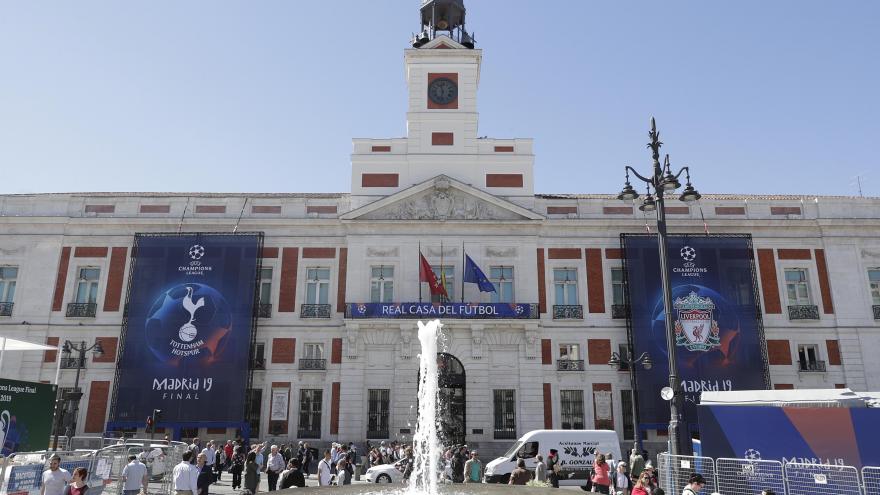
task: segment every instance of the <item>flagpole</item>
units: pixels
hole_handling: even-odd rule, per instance
[[[418,258],[419,266],[419,279],[418,283],[419,291],[419,303],[422,303],[422,299],[421,272],[422,268],[421,257],[422,256],[421,252],[420,243],[420,239],[418,244],[418,248],[419,260]]]
[[[444,274],[444,263],[443,242],[441,238],[441,250],[440,275],[440,283],[445,293],[446,290]],[[440,303],[447,302],[444,300],[444,296],[440,295]]]
[[[466,261],[465,254],[464,241],[462,240],[462,265],[461,288],[461,301],[463,304],[464,292],[464,283],[465,275]]]

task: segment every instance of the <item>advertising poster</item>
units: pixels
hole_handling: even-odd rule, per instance
[[[47,384],[5,379],[0,379],[0,448],[0,455],[5,457],[15,452],[26,452],[46,449],[49,444],[55,404],[56,386]]]
[[[754,280],[751,240],[750,236],[699,236],[673,235],[668,237],[668,266],[672,291],[674,327],[678,369],[685,400],[684,417],[692,430],[697,428],[697,404],[702,391],[767,389],[767,367],[765,358],[763,328],[759,317]],[[669,420],[669,404],[660,397],[660,390],[668,384],[668,353],[657,240],[653,235],[626,235],[622,235],[630,315],[630,335],[635,357],[647,352],[654,364],[651,370],[635,367],[638,390],[639,420],[644,428],[665,428]]]
[[[818,408],[754,406],[699,406],[699,420],[703,455],[715,458],[741,458],[753,460],[777,460],[783,463],[792,462],[810,464],[845,465],[857,467],[880,465],[880,436],[877,432],[877,426],[880,422],[880,409],[831,407]]]
[[[113,422],[142,424],[154,408],[162,409],[162,423],[235,423],[243,420],[253,320],[257,271],[262,240],[260,234],[194,234],[190,235],[137,235],[129,290],[127,323],[122,340],[122,351],[119,363]]]

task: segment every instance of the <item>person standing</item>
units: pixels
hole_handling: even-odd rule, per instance
[[[463,453],[464,448],[456,450],[452,457],[451,465],[452,473],[452,479],[454,483],[462,483],[464,480],[464,471],[465,457]]]
[[[268,491],[275,491],[277,488],[277,483],[282,470],[284,469],[284,462],[282,454],[280,453],[277,445],[272,445],[268,457],[266,466],[267,470],[266,469],[268,480]]]
[[[604,494],[609,494],[611,482],[609,474],[610,472],[610,467],[604,454],[598,454],[593,463],[593,474],[591,478],[593,487],[593,491]]]
[[[49,469],[43,472],[42,479],[41,495],[63,495],[66,485],[71,481],[72,477],[67,470],[60,468],[61,458],[56,454],[51,457]]]
[[[142,488],[147,494],[148,482],[147,467],[139,461],[135,455],[128,456],[129,463],[122,469],[123,495],[137,495]]]
[[[197,458],[196,468],[198,469],[199,473],[197,477],[197,483],[198,495],[208,495],[209,491],[209,487],[214,481],[214,476],[212,470],[212,465],[208,463],[208,458],[206,454],[202,453]]]
[[[612,483],[612,486],[617,494],[629,495],[631,484],[630,478],[626,470],[627,466],[625,462],[620,462],[617,466],[616,473],[613,474],[611,479]]]
[[[188,449],[193,452],[190,461],[193,465],[196,461],[196,457],[202,450],[201,443],[198,437],[194,437]]]
[[[508,484],[513,485],[526,485],[531,479],[531,473],[525,469],[525,459],[518,459],[517,463],[517,467],[511,472],[510,478]]]
[[[232,461],[235,449],[233,445],[232,440],[228,440],[224,446],[225,462],[225,468],[228,470],[231,466]]]
[[[330,450],[324,450],[324,457],[318,464],[318,468],[317,472],[319,484],[319,486],[329,486],[331,481],[332,474],[331,463],[331,457]]]
[[[646,471],[642,471],[638,476],[638,477],[632,488],[631,495],[651,495],[652,491],[651,490],[651,478],[650,474]]]
[[[90,487],[85,483],[89,472],[83,467],[78,467],[73,470],[71,482],[64,488],[63,495],[86,495]]]
[[[239,489],[242,485],[242,475],[244,471],[246,460],[243,446],[238,446],[233,455],[230,470],[232,474],[232,490]]]
[[[310,467],[314,459],[315,455],[307,442],[304,445],[304,452],[302,462],[302,467],[304,476],[309,476],[310,472],[311,474]]]
[[[336,464],[336,486],[342,486],[350,483],[350,479],[347,467],[347,459],[342,456],[338,456],[338,461]]]
[[[559,465],[559,460],[558,453],[557,449],[550,449],[547,460],[547,466],[548,478],[553,488],[559,488],[559,478],[558,474],[561,469]]]
[[[405,456],[401,471],[402,471],[403,475],[403,482],[407,485],[411,477],[414,467],[414,453],[411,447],[405,450]]]
[[[193,452],[188,450],[182,454],[182,461],[174,467],[172,474],[173,480],[173,487],[177,495],[198,495],[197,485],[198,477],[198,470],[192,463]]]
[[[706,483],[705,479],[700,473],[695,473],[690,476],[688,484],[684,488],[681,495],[697,495]]]
[[[479,459],[477,451],[471,451],[471,457],[464,465],[465,483],[481,483],[483,476],[483,465]]]
[[[547,482],[547,467],[542,456],[538,454],[536,458],[537,462],[535,467],[535,471],[534,480],[541,482]]]
[[[252,494],[256,494],[257,492],[259,481],[259,468],[256,459],[257,454],[253,451],[247,454],[244,472],[244,488]]]
[[[631,480],[633,481],[633,485],[641,476],[641,474],[645,467],[645,460],[642,456],[638,451],[637,444],[635,444],[629,457],[629,464]]]
[[[289,461],[289,469],[282,475],[281,480],[280,489],[285,489],[293,487],[305,487],[305,478],[303,474],[299,460],[294,457]]]

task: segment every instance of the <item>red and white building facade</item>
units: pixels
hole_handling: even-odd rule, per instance
[[[492,302],[492,296],[461,282],[463,253],[469,255],[500,289],[496,301],[537,304],[541,316],[530,319],[444,319],[445,348],[465,369],[465,442],[493,452],[508,447],[511,438],[537,428],[614,428],[625,441],[633,436],[629,374],[610,368],[608,360],[627,343],[619,233],[646,231],[642,212],[608,194],[558,195],[535,193],[532,140],[478,138],[477,92],[482,54],[441,35],[423,46],[404,51],[409,105],[405,138],[353,139],[350,193],[276,194],[71,193],[0,196],[0,324],[4,336],[51,344],[102,341],[104,357],[87,359],[80,381],[83,393],[76,434],[102,435],[109,410],[135,233],[161,232],[231,232],[238,221],[238,230],[265,232],[260,312],[253,355],[252,421],[256,438],[309,439],[315,443],[409,438],[414,425],[419,349],[416,322],[410,319],[363,319],[346,317],[346,303],[419,300],[419,248],[433,266],[443,265],[453,300]],[[880,390],[880,337],[880,199],[842,197],[709,195],[693,206],[677,204],[668,207],[670,232],[703,232],[700,208],[712,233],[752,233],[771,378],[774,388],[829,388]],[[55,379],[58,353],[6,353],[0,373],[7,378],[50,382]],[[273,389],[289,390],[287,419],[270,421],[270,401]],[[437,78],[454,82],[457,92],[434,101],[428,90]],[[76,364],[65,360],[58,385],[72,388]],[[231,437],[233,431],[200,430],[200,437]],[[663,432],[650,431],[648,441],[664,442]]]

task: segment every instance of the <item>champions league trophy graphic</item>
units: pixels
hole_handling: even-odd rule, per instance
[[[197,329],[193,322],[195,319],[195,312],[200,308],[205,305],[205,298],[201,297],[194,303],[192,299],[193,288],[188,286],[186,288],[187,294],[182,300],[182,306],[190,315],[190,320],[179,328],[179,338],[185,342],[190,342],[194,340],[197,335]]]
[[[11,427],[11,416],[8,410],[4,410],[0,415],[0,453],[5,449],[5,445],[6,437]]]

